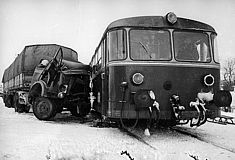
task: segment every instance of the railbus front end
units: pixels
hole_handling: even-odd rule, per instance
[[[99,45],[96,50],[91,62],[92,72],[91,84],[92,88],[92,108],[96,110],[110,119],[120,121],[123,126],[131,120],[134,127],[139,120],[146,120],[149,122],[158,122],[171,125],[182,124],[190,122],[190,126],[199,126],[205,123],[207,118],[213,118],[219,116],[220,112],[220,107],[230,106],[231,102],[231,94],[227,91],[220,91],[220,67],[217,49],[216,37],[217,35],[214,29],[210,26],[200,22],[182,18],[178,18],[174,13],[170,13],[165,16],[135,17],[118,20],[110,24],[106,30]]]

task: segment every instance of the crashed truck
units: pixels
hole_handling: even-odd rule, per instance
[[[68,110],[75,116],[85,116],[90,110],[90,106],[88,98],[89,90],[90,67],[78,61],[78,56],[76,51],[66,47],[54,44],[45,44],[41,45],[34,45],[26,46],[20,54],[16,58],[12,64],[5,70],[2,81],[3,85],[3,99],[6,107],[15,108],[15,112],[29,112],[31,106],[35,116],[40,120],[50,120],[58,113],[62,112],[64,110]]]

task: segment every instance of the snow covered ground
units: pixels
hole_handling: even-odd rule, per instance
[[[135,131],[148,145],[130,136],[116,128],[101,128],[91,127],[89,123],[82,124],[80,119],[72,117],[67,114],[68,118],[62,119],[57,118],[56,121],[40,121],[35,118],[33,113],[23,114],[14,113],[14,109],[6,108],[1,99],[0,106],[0,159],[3,160],[108,160],[112,159],[117,160],[131,160],[126,154],[120,154],[123,152],[127,153],[135,160],[185,160],[194,160],[196,157],[200,160],[231,160],[235,159],[235,125],[221,125],[212,123],[208,123],[196,129],[193,129],[186,126],[184,128],[198,135],[207,140],[206,142],[182,134],[170,129],[159,129],[152,131],[152,135],[149,137],[145,136],[142,131]]]

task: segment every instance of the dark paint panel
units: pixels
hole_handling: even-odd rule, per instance
[[[112,111],[112,116],[115,116],[115,111],[120,113],[121,105],[122,95],[123,94],[120,85],[124,81],[128,82],[128,86],[125,97],[125,101],[127,101],[128,105],[125,105],[125,110],[131,110],[135,109],[133,104],[131,105],[133,97],[134,92],[140,89],[149,89],[153,90],[156,96],[156,100],[160,105],[160,111],[162,111],[163,117],[170,117],[169,113],[171,114],[171,105],[169,100],[172,95],[175,94],[179,95],[181,100],[181,104],[186,107],[186,110],[192,110],[189,106],[190,101],[195,101],[198,92],[209,92],[211,89],[215,92],[219,90],[219,85],[220,73],[219,69],[204,68],[196,67],[169,66],[154,66],[132,65],[125,66],[113,66],[109,67],[109,106]],[[137,72],[138,72],[144,75],[144,80],[143,84],[139,85],[134,85],[132,81],[132,75]],[[208,87],[203,84],[203,77],[208,74],[212,74],[215,79],[215,83],[212,87]],[[165,110],[170,112],[166,112],[165,114]]]

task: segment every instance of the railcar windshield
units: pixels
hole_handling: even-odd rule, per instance
[[[159,30],[139,30],[134,29],[130,30],[130,55],[132,60],[170,60],[171,58],[171,50],[170,39],[170,35],[169,31]]]
[[[175,31],[174,33],[173,31],[174,43],[175,57],[177,61],[185,61],[204,62],[210,62],[211,60],[211,56],[209,46],[209,38],[207,34],[206,33],[198,32],[189,32]]]

